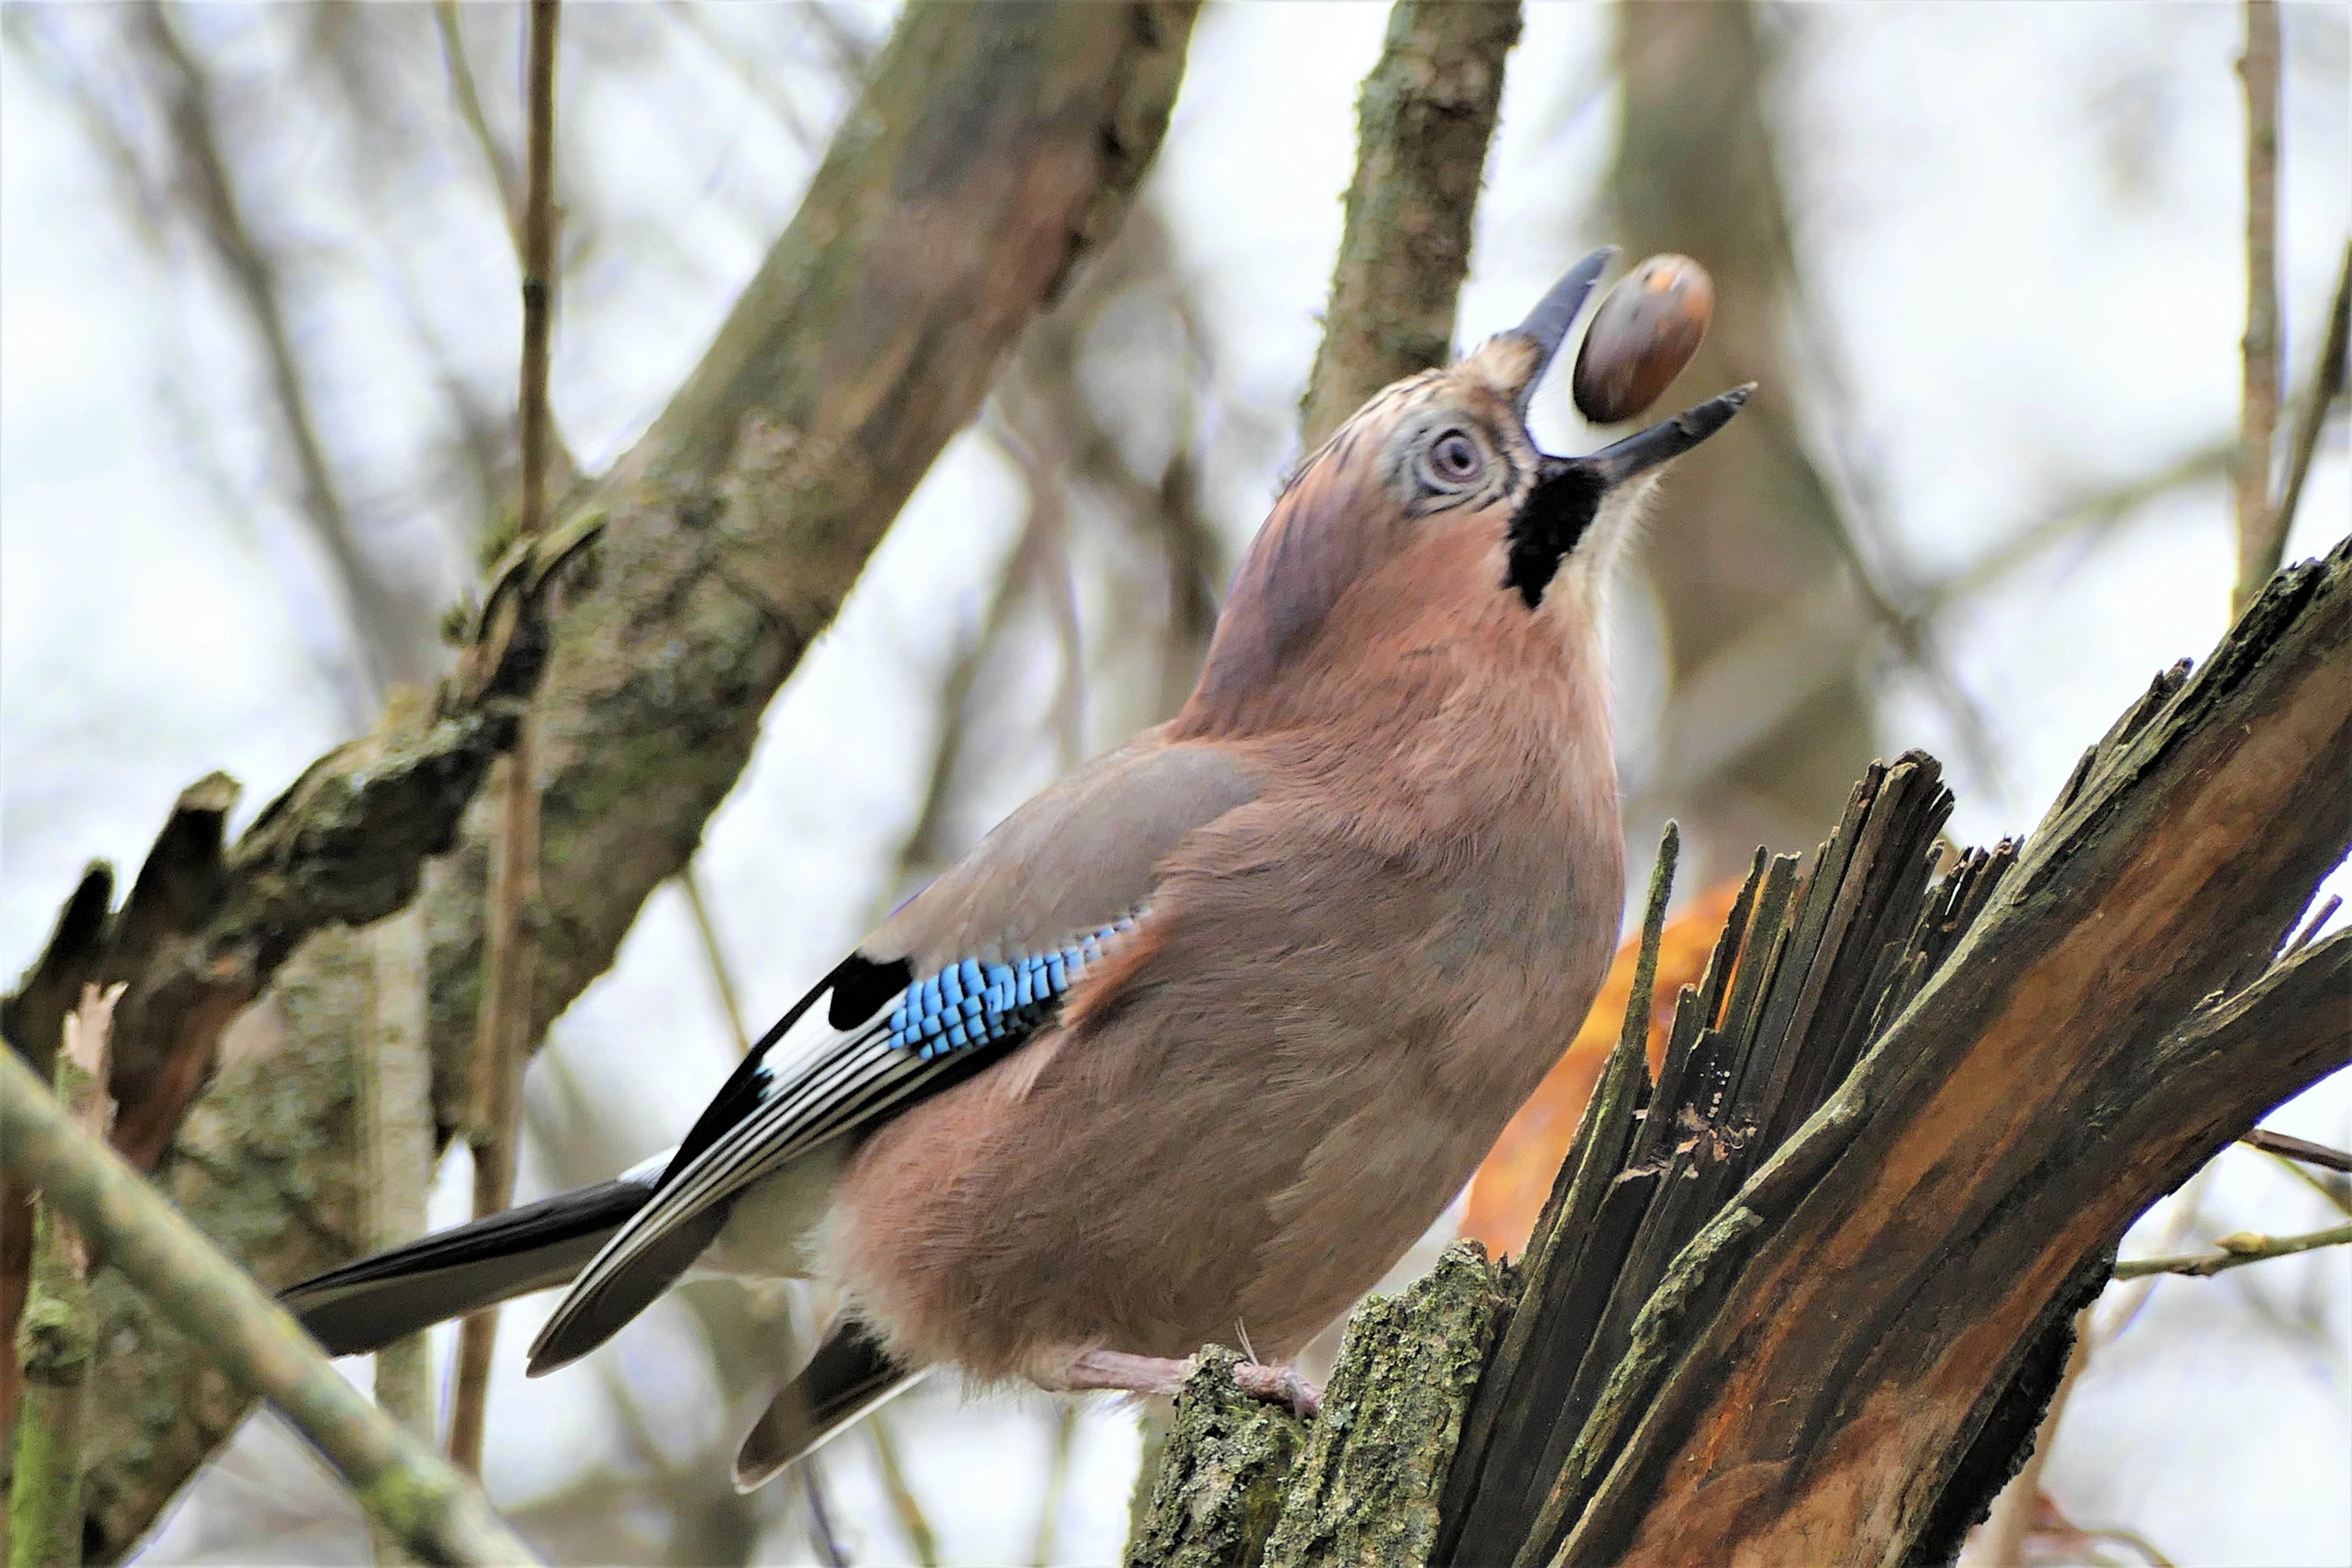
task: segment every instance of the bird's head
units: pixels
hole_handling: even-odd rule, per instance
[[[1506,602],[1517,616],[1570,614],[1590,626],[1612,562],[1663,466],[1722,427],[1748,399],[1748,387],[1732,390],[1589,455],[1564,458],[1543,453],[1526,423],[1530,400],[1614,250],[1604,249],[1582,259],[1545,295],[1527,319],[1450,365],[1402,379],[1376,395],[1302,465],[1254,542],[1233,586],[1192,710],[1203,725],[1258,706],[1252,695],[1279,679],[1286,662],[1318,638],[1350,590],[1379,577],[1383,587],[1482,608],[1486,601]],[[1429,575],[1400,584],[1398,573],[1419,570]]]

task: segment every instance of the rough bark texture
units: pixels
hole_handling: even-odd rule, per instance
[[[646,895],[682,867],[748,759],[767,703],[835,613],[881,535],[949,437],[970,420],[1015,339],[1058,290],[1071,266],[1115,231],[1160,142],[1181,76],[1191,5],[918,6],[899,26],[794,217],[696,370],[649,433],[596,490],[609,515],[593,563],[594,583],[556,626],[538,733],[543,896],[536,1033],[606,967]],[[440,1085],[469,1058],[476,1006],[479,880],[462,873],[439,880],[432,898],[432,1020]],[[488,824],[469,825],[469,855]],[[445,1127],[460,1108],[441,1101]]]
[[[1419,1568],[1430,1562],[1438,1539],[1440,1497],[1504,1294],[1504,1273],[1475,1243],[1454,1243],[1444,1251],[1431,1272],[1394,1298],[1370,1298],[1349,1319],[1339,1357],[1303,1455],[1292,1475],[1264,1560],[1269,1568]]]
[[[1175,1418],[1160,1449],[1148,1507],[1131,1531],[1126,1559],[1129,1568],[1258,1568],[1281,1509],[1288,1479],[1305,1439],[1303,1425],[1287,1411],[1239,1391],[1232,1374],[1241,1357],[1223,1346],[1205,1349],[1178,1397]]]
[[[1447,1556],[1537,1566],[1549,1561],[1618,1450],[1642,1395],[1680,1343],[1681,1308],[1658,1291],[1702,1226],[1835,1088],[1872,1037],[1949,955],[2014,860],[2011,847],[1967,855],[1932,889],[1937,835],[1954,803],[1933,760],[1915,752],[1865,774],[1838,826],[1801,877],[1798,858],[1757,855],[1697,985],[1682,988],[1654,1082],[1643,1051],[1647,1006],[1629,1006],[1618,1049],[1554,1189],[1507,1331],[1480,1385],[1470,1428],[1447,1487]],[[1653,886],[1643,946],[1654,952],[1674,841],[1670,832]]]
[[[540,552],[562,546],[568,602],[551,627],[540,700],[544,893],[536,1033],[605,966],[647,893],[681,867],[748,756],[767,702],[837,607],[869,552],[941,447],[971,416],[1005,353],[1079,258],[1115,230],[1165,130],[1194,12],[1191,4],[918,5],[907,14],[795,216],[696,372],[639,446],[593,490],[572,497]],[[354,1185],[357,1079],[364,1061],[366,955],[348,932],[331,928],[314,940],[223,1047],[220,1073],[185,1117],[163,1181],[185,1211],[269,1284],[282,1284],[354,1256],[366,1232]],[[89,1495],[96,1555],[120,1556],[250,1405],[125,1291],[100,1279],[103,1334]],[[435,1111],[442,1137],[463,1120],[475,1017],[485,814],[475,811],[450,854],[425,867]],[[376,919],[410,898],[420,852],[410,850],[302,883],[319,897],[342,900],[327,920]],[[321,763],[295,791],[320,793],[327,844],[383,851],[394,838],[361,829],[360,809],[400,778]],[[66,922],[104,921],[108,889],[79,899]],[[488,647],[518,624],[495,596],[484,622]],[[446,773],[410,769],[418,787],[449,782]],[[304,999],[350,986],[332,1005]],[[71,994],[62,973],[41,994]]]
[[[1458,291],[1469,260],[1474,210],[1504,85],[1504,58],[1520,34],[1518,0],[1400,0],[1393,7],[1382,57],[1360,88],[1358,164],[1346,200],[1346,220],[1321,342],[1302,406],[1302,450],[1312,452],[1373,393],[1400,377],[1443,363],[1451,357]]]
[[[1677,1263],[1646,1317],[1676,1313],[1687,1327],[1663,1378],[1628,1394],[1641,1418],[1562,1552],[1571,1563],[1886,1563],[1948,1551],[2011,1471],[2065,1352],[2052,1330],[2097,1281],[2129,1221],[2269,1109],[2345,1063],[2344,984],[2352,971],[2352,936],[2337,935],[2273,969],[2272,959],[2319,880],[2352,844],[2352,775],[2324,762],[2352,749],[2352,541],[2277,578],[2201,672],[2165,678],[2094,752],[1953,959],[1902,1014],[1828,1105],[1766,1166]]]
[[[2273,1106],[2352,1060],[2352,931],[2279,955],[2320,880],[2352,847],[2352,777],[2326,763],[2352,750],[2352,541],[2279,576],[2193,679],[2185,663],[2161,676],[2086,755],[2031,843],[1965,855],[1931,888],[1938,831],[1953,803],[1931,758],[1873,766],[1809,870],[1759,851],[1700,984],[1684,989],[1655,1080],[1642,1050],[1650,1005],[1640,993],[1540,1221],[1500,1332],[1484,1320],[1433,1330],[1420,1377],[1398,1364],[1374,1381],[1337,1375],[1288,1489],[1265,1561],[1566,1564],[1875,1563],[1948,1561],[2022,1458],[2070,1355],[2074,1315],[2111,1278],[2116,1242],[2133,1219]],[[1444,1493],[1394,1485],[1439,1432]],[[1643,950],[1654,954],[1667,889],[1664,871],[1653,885]]]

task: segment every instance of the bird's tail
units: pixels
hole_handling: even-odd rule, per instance
[[[733,1467],[737,1490],[749,1493],[925,1375],[924,1369],[909,1370],[896,1360],[855,1320],[843,1321],[833,1330],[801,1373],[779,1393],[741,1445]]]
[[[425,1237],[322,1273],[283,1291],[280,1300],[332,1355],[370,1352],[432,1325],[532,1291],[568,1283],[650,1194],[648,1182],[625,1178],[583,1187]]]

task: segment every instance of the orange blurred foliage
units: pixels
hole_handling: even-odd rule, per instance
[[[1631,994],[1639,945],[1639,934],[1622,947],[1587,1018],[1562,1057],[1510,1122],[1473,1179],[1461,1235],[1482,1241],[1491,1256],[1523,1253],[1595,1084],[1621,1032]],[[1653,1075],[1660,1065],[1678,990],[1698,983],[1739,890],[1737,880],[1723,883],[1696,899],[1662,931],[1648,1047]]]

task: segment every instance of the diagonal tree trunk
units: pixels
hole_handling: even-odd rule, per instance
[[[1009,349],[1080,259],[1115,231],[1166,129],[1195,8],[1188,3],[1071,4],[917,5],[904,17],[787,230],[665,416],[606,479],[566,500],[561,527],[594,535],[565,572],[569,600],[553,623],[540,700],[544,891],[539,1027],[603,970],[649,891],[680,868],[749,755],[764,706],[837,608],[872,549],[942,446],[972,415]],[[314,939],[228,1038],[219,1076],[192,1107],[164,1173],[174,1199],[271,1284],[352,1256],[364,1237],[354,1181],[354,1090],[365,1016],[362,936],[333,928]],[[88,1500],[91,1556],[120,1557],[248,1406],[124,1291],[102,1292],[105,1323]],[[436,1109],[444,1137],[462,1113],[471,1043],[482,837],[474,822],[453,857],[428,868],[426,900]]]

